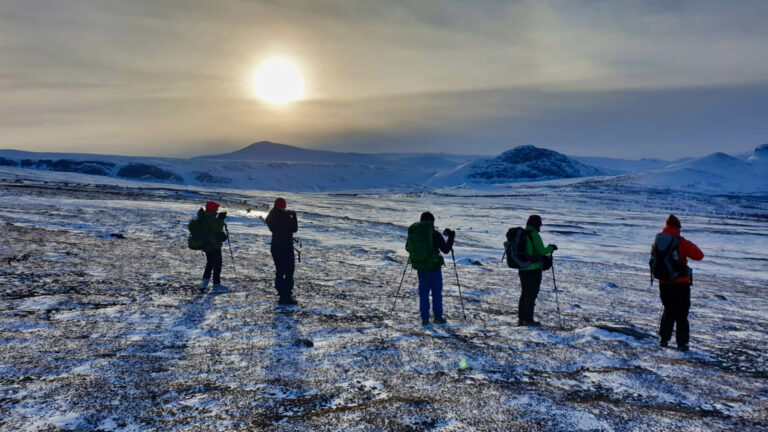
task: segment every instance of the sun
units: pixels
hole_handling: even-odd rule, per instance
[[[257,68],[253,74],[252,80],[253,92],[257,98],[267,103],[275,105],[283,105],[303,99],[304,95],[304,80],[297,65],[288,59],[280,58],[274,58],[265,61]]]

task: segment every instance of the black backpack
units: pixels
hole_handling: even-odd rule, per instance
[[[530,232],[521,227],[517,227],[515,228],[510,228],[506,234],[507,239],[504,243],[508,267],[518,269],[527,267],[537,262],[527,252],[527,240],[531,239],[532,241]]]
[[[659,280],[670,281],[687,274],[687,268],[680,259],[679,252],[679,247],[680,237],[674,236],[667,233],[660,233],[656,235],[651,251],[651,257],[649,263],[653,277]]]
[[[204,227],[199,219],[196,218],[191,220],[188,224],[188,229],[189,233],[188,240],[188,247],[193,250],[202,250],[205,245]]]

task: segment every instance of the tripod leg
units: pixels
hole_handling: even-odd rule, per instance
[[[457,282],[458,290],[460,297],[460,298],[462,309],[463,316],[466,321],[465,307],[464,309],[463,297],[461,293],[461,289],[456,263],[455,257],[453,249],[451,249],[451,252],[455,274]]]
[[[393,314],[396,303],[399,296],[399,293],[403,283],[406,272],[408,268],[408,262],[406,262],[401,279],[401,280],[397,289],[395,297],[390,313],[390,319],[392,315]]]
[[[559,300],[558,291],[557,287],[556,282],[553,257],[552,256],[553,263],[551,268],[552,272],[553,282],[556,299],[556,308],[558,317],[558,321],[560,328],[563,328],[562,323],[561,315],[560,313]]]
[[[225,225],[225,229],[227,234],[227,242],[229,249],[231,258],[233,265],[233,269],[236,276],[237,276],[236,266],[235,263],[233,255],[233,252],[231,247],[231,243],[229,237],[229,232],[227,227]]]

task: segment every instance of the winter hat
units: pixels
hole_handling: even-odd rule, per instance
[[[526,225],[532,226],[533,227],[538,231],[540,231],[542,224],[542,220],[540,216],[538,215],[530,215],[526,223]]]
[[[666,220],[666,225],[667,227],[671,227],[679,229],[681,229],[681,224],[679,219],[674,215],[670,214]]]
[[[434,222],[435,220],[435,218],[431,212],[423,212],[420,217],[420,221],[424,222],[425,221],[429,221]]]
[[[218,209],[220,206],[219,204],[213,201],[210,201],[206,203],[205,208],[206,212],[209,213],[215,213]]]
[[[285,199],[279,197],[275,200],[274,204],[274,208],[282,209],[286,209],[287,205]]]

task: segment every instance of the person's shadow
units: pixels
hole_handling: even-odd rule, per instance
[[[269,400],[269,408],[271,420],[275,423],[281,423],[306,412],[311,408],[303,403],[309,390],[305,381],[302,350],[310,348],[311,344],[308,339],[303,339],[299,333],[294,315],[296,307],[276,306],[273,311],[272,331],[273,335],[273,343],[269,350],[268,362],[265,377],[268,384],[263,395]]]

